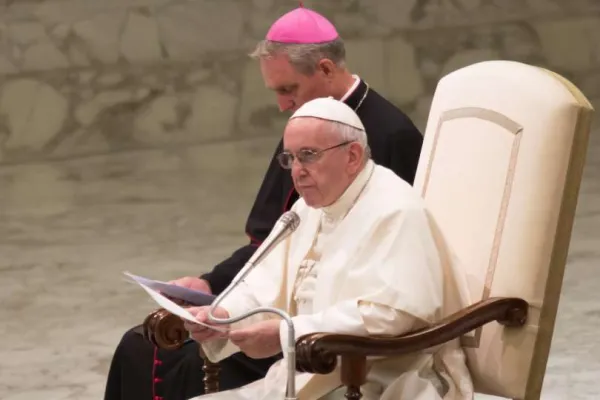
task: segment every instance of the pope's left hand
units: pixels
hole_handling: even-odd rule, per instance
[[[281,352],[280,336],[279,334],[280,320],[272,319],[273,320],[264,321],[254,324],[246,328],[229,331],[229,340],[239,347],[241,351],[249,357],[257,359],[267,358],[275,355]]]

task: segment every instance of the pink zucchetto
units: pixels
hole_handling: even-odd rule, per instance
[[[274,42],[296,44],[315,44],[333,41],[339,37],[338,33],[334,25],[323,16],[312,10],[305,8],[301,3],[300,7],[289,12],[280,17],[271,27],[266,35],[266,39]]]

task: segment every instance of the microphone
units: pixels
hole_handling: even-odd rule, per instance
[[[256,314],[263,312],[273,313],[279,315],[288,324],[288,340],[287,349],[283,349],[287,355],[288,369],[288,374],[285,400],[298,400],[296,395],[295,384],[296,357],[295,348],[295,332],[292,319],[289,315],[282,310],[271,307],[261,307],[251,310],[246,313],[236,317],[224,319],[218,318],[213,315],[214,311],[226,296],[280,243],[284,240],[297,229],[300,223],[300,217],[293,211],[288,211],[281,216],[274,226],[269,235],[244,266],[231,283],[213,302],[209,310],[208,317],[210,321],[216,324],[231,324],[242,320]]]
[[[266,258],[266,257],[277,245],[288,237],[292,233],[296,230],[300,223],[300,217],[293,211],[288,211],[281,216],[275,224],[269,235],[258,249],[254,253],[234,279],[230,285],[231,286],[237,286],[238,283],[246,277],[251,270]]]

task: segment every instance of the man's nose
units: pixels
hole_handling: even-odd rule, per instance
[[[296,158],[294,158],[292,164],[291,169],[291,173],[293,177],[297,178],[302,177],[306,175],[306,171],[301,162]]]
[[[294,100],[286,96],[278,95],[277,98],[277,102],[279,109],[281,112],[291,110],[293,110],[295,105]]]

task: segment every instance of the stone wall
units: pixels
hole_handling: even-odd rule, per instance
[[[0,164],[18,163],[139,149],[182,145],[280,134],[286,116],[277,112],[272,95],[264,88],[257,66],[245,55],[278,16],[298,4],[291,0],[3,0],[0,11]],[[600,99],[600,2],[593,0],[324,0],[304,2],[332,19],[347,42],[350,68],[403,108],[423,127],[435,85],[441,75],[476,61],[499,58],[523,61],[551,68],[573,80],[592,99]]]

